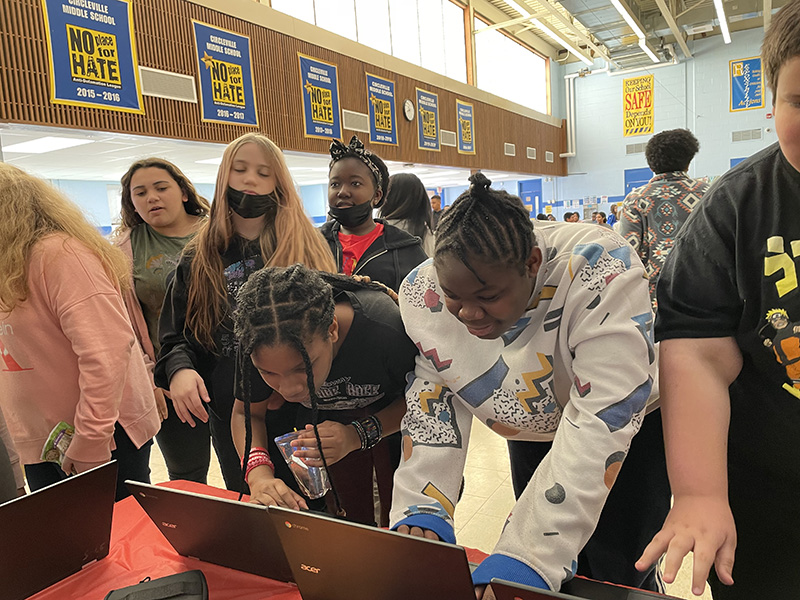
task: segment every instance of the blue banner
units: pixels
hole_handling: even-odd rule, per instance
[[[730,61],[731,97],[730,112],[756,109],[765,107],[764,100],[762,66],[762,61],[760,57],[752,57],[750,58]]]
[[[323,138],[341,138],[341,128],[337,70],[338,66],[298,53],[300,68],[301,89],[306,137]]]
[[[55,103],[100,108],[137,113],[144,113],[135,46],[131,3],[125,0],[41,0],[46,25],[50,71],[51,102]]]
[[[366,73],[366,79],[370,124],[370,143],[398,145],[396,119],[395,83],[390,80]]]
[[[252,126],[258,126],[256,105],[253,81],[249,38],[235,33],[193,20],[193,24],[200,93],[201,117],[203,121]]]
[[[474,110],[472,104],[456,99],[456,111],[458,122],[458,127],[457,131],[458,139],[458,152],[462,154],[475,154],[474,129]]]
[[[416,88],[416,94],[418,121],[418,145],[419,149],[435,151],[440,151],[439,117],[438,104],[438,96],[437,94]]]

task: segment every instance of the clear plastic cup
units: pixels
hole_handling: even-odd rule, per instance
[[[304,495],[311,499],[321,498],[331,489],[330,482],[326,469],[319,467],[310,466],[294,455],[295,450],[304,449],[292,447],[291,442],[299,437],[304,431],[296,431],[285,434],[274,439],[286,462],[295,477]]]

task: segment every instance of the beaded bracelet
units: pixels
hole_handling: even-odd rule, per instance
[[[263,448],[256,447],[251,449],[247,462],[245,476],[245,480],[247,483],[249,474],[253,469],[259,466],[265,465],[271,468],[274,473],[275,467],[269,456],[268,452]]]
[[[382,425],[376,415],[373,415],[351,422],[358,434],[361,442],[361,450],[370,449],[377,445],[382,439]]]

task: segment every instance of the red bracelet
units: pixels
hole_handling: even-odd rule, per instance
[[[247,483],[249,474],[253,469],[259,466],[265,465],[270,467],[274,474],[274,465],[267,452],[264,448],[255,448],[251,449],[247,463],[245,474],[245,480]]]

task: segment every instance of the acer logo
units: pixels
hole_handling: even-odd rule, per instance
[[[170,523],[166,522],[162,522],[162,526],[173,529],[176,529],[178,525]]]
[[[301,569],[302,570],[307,571],[311,573],[317,574],[320,572],[320,568],[315,567],[311,566],[301,563],[300,567]]]

